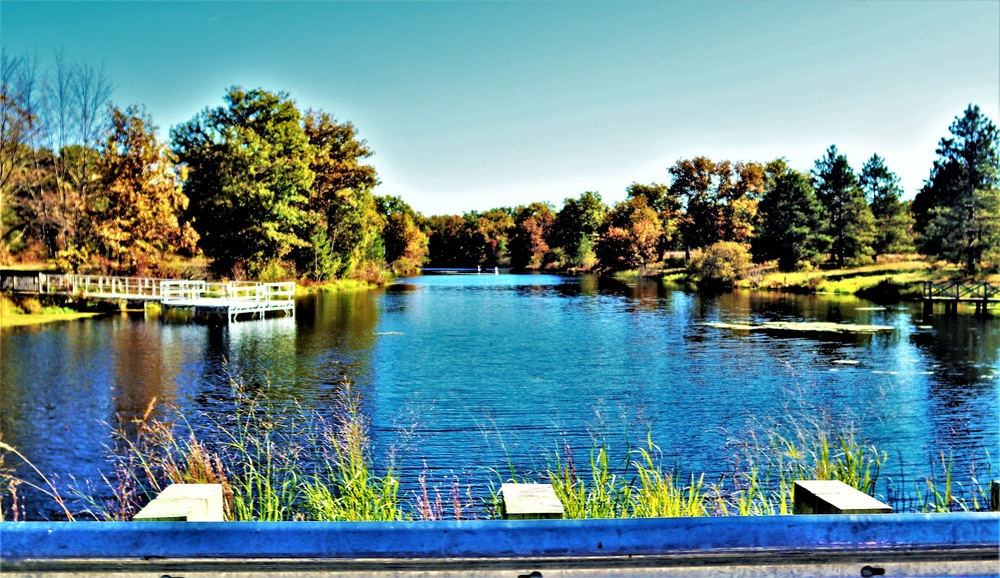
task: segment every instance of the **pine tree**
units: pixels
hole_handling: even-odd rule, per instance
[[[792,271],[802,263],[818,263],[829,246],[831,239],[820,231],[821,215],[822,208],[813,191],[809,178],[793,170],[784,169],[772,179],[772,185],[766,193],[760,203],[761,221],[759,232],[752,244],[752,253],[758,261],[778,260],[779,268],[783,271]]]
[[[957,117],[949,128],[952,138],[941,138],[937,151],[939,158],[935,161],[929,178],[915,198],[912,206],[920,249],[925,253],[963,264],[967,273],[973,273],[979,266],[984,254],[989,254],[995,247],[983,244],[990,241],[989,230],[993,222],[991,213],[992,193],[1000,183],[1000,156],[998,152],[1000,136],[996,127],[980,110],[978,106],[970,105],[962,116]]]
[[[844,155],[839,154],[835,145],[831,145],[823,158],[816,161],[813,173],[816,196],[823,207],[824,231],[833,240],[829,251],[839,267],[848,263],[855,264],[871,263],[874,252],[872,245],[875,239],[875,222],[870,208],[859,185],[857,178]]]
[[[899,178],[885,166],[884,159],[875,153],[863,166],[859,180],[859,184],[869,200],[876,227],[876,235],[873,245],[876,255],[907,253],[914,251],[912,227],[913,220],[909,213],[908,204],[901,201],[902,190],[899,185]]]

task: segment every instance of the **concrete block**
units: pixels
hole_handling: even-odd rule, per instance
[[[794,514],[859,514],[892,513],[892,508],[886,504],[838,480],[796,480],[794,490]]]
[[[134,517],[134,521],[224,521],[222,484],[172,484],[166,488]]]
[[[564,517],[564,507],[557,497],[551,484],[526,484],[506,483],[501,486],[500,492],[503,504],[503,517],[510,520],[527,519],[556,519]]]

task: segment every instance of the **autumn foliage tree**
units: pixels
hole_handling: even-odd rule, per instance
[[[639,195],[618,203],[608,214],[600,230],[596,251],[602,267],[611,270],[624,270],[646,267],[658,259],[660,255],[659,250],[663,233],[659,217],[656,212],[648,205],[646,197]]]
[[[308,194],[307,217],[304,222],[305,230],[299,236],[308,242],[296,251],[296,261],[300,271],[309,270],[310,263],[316,263],[321,253],[326,270],[313,272],[319,279],[360,273],[363,277],[368,264],[377,265],[385,255],[382,230],[386,223],[385,216],[379,212],[373,190],[378,182],[375,168],[363,162],[373,155],[366,142],[358,138],[355,126],[349,122],[339,122],[327,112],[311,110],[305,111],[302,128],[310,146],[309,167],[315,177]]]
[[[189,203],[181,188],[180,179],[169,152],[155,137],[155,127],[149,117],[135,105],[123,110],[112,107],[110,113],[112,127],[99,162],[101,194],[92,218],[97,251],[107,262],[111,271],[120,274],[147,274],[156,269],[164,254],[171,251],[194,251],[198,237],[189,223],[179,222],[179,216]]]
[[[669,170],[672,177],[670,192],[684,203],[684,216],[679,224],[684,244],[688,249],[705,247],[720,241],[728,241],[747,244],[752,238],[757,215],[757,206],[764,189],[764,167],[758,163],[733,162],[727,161],[715,162],[708,158],[699,156],[692,159],[680,159]]]
[[[521,208],[516,216],[514,229],[511,235],[509,246],[511,267],[518,270],[542,268],[545,264],[545,257],[550,250],[549,241],[555,221],[555,216],[550,205],[543,203],[532,203],[531,205]]]
[[[396,274],[407,275],[415,273],[427,261],[428,237],[418,225],[419,215],[399,197],[385,196],[375,198],[378,210],[385,220],[385,226],[382,233],[385,249],[385,260]]]

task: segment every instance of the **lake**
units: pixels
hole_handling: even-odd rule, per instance
[[[1000,319],[937,315],[925,320],[917,303],[880,308],[856,297],[749,292],[700,295],[645,280],[628,282],[590,276],[452,274],[416,276],[370,293],[311,295],[298,300],[294,318],[206,325],[135,313],[4,331],[0,343],[0,425],[4,439],[64,485],[100,478],[115,419],[141,416],[155,397],[158,416],[172,416],[165,408],[173,406],[197,429],[225,417],[232,407],[232,379],[293,411],[333,413],[346,379],[354,383],[370,425],[375,454],[380,463],[392,456],[407,500],[418,490],[421,473],[443,488],[456,481],[479,499],[511,475],[534,475],[571,451],[579,465],[587,462],[592,448],[607,445],[613,463],[622,463],[628,450],[653,442],[665,468],[704,473],[709,482],[738,467],[742,444],[769,429],[789,429],[815,421],[853,429],[857,440],[875,444],[890,457],[882,472],[900,492],[913,496],[917,481],[941,470],[941,453],[954,460],[955,479],[967,481],[974,467],[982,482],[997,476],[1000,445]],[[781,320],[892,325],[892,332],[869,335],[747,333],[704,325],[711,322],[743,323]],[[34,492],[21,490],[30,519],[56,518],[56,508]]]

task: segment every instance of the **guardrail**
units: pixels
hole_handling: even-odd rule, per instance
[[[1,522],[3,576],[73,575],[160,576],[307,575],[311,576],[404,575],[528,577],[618,575],[751,576],[996,575],[1000,556],[1000,513],[958,513],[950,514],[901,514],[627,519],[430,522],[221,522]]]

